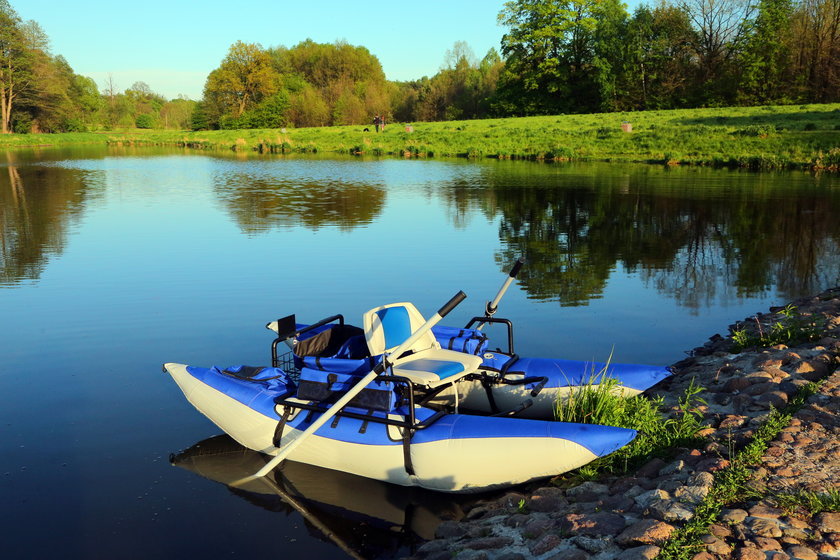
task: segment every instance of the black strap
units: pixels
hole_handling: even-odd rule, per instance
[[[413,476],[415,475],[411,459],[410,452],[411,438],[413,434],[412,430],[409,428],[403,428],[403,441],[404,463],[404,467],[408,475]]]
[[[482,385],[485,390],[491,409],[491,413],[496,413],[500,411],[496,403],[492,390],[492,383],[488,377],[483,376],[481,382]]]
[[[273,440],[273,445],[277,448],[281,448],[281,440],[285,425],[291,415],[292,407],[286,406],[282,416],[275,429]]]

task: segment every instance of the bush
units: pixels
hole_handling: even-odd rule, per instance
[[[137,116],[135,122],[135,126],[140,129],[149,129],[153,128],[153,117],[149,114],[142,114]]]

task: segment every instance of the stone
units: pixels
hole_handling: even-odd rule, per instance
[[[622,515],[605,512],[587,514],[569,514],[563,517],[560,522],[561,530],[565,533],[588,536],[604,536],[617,534],[625,528],[626,524],[626,520]]]
[[[749,516],[768,519],[779,519],[783,515],[784,511],[778,508],[774,508],[763,504],[758,504],[749,509]]]
[[[612,546],[612,539],[591,537],[587,536],[578,536],[568,539],[578,547],[589,553],[595,554],[603,552]]]
[[[814,517],[814,521],[818,530],[823,533],[840,533],[840,513],[835,513],[823,512]]]
[[[716,557],[712,554],[707,551],[703,551],[694,555],[691,560],[716,560]]]
[[[783,550],[781,544],[775,539],[764,537],[756,537],[754,541],[758,549],[764,551],[772,551],[774,550],[779,551]]]
[[[531,519],[530,515],[519,513],[511,515],[504,520],[504,525],[514,528],[518,527],[523,526]]]
[[[526,522],[522,528],[522,533],[525,538],[537,538],[556,526],[556,522],[553,520],[546,517],[533,517]]]
[[[783,552],[773,551],[766,555],[766,560],[790,560],[790,556]]]
[[[794,560],[818,560],[818,554],[810,548],[803,546],[799,545],[795,545],[786,549],[786,553]]]
[[[497,556],[496,556],[495,560],[528,560],[524,554],[516,552],[506,552],[508,553],[503,553]]]
[[[660,549],[658,546],[648,545],[626,549],[615,558],[618,560],[652,560],[659,555]]]
[[[665,464],[663,460],[659,458],[654,458],[640,468],[636,471],[636,476],[642,478],[648,478],[658,473],[659,471]]]
[[[590,481],[587,481],[577,486],[566,490],[566,496],[573,498],[579,502],[592,501],[608,494],[609,488],[607,485]]]
[[[590,556],[578,548],[572,547],[573,548],[566,549],[559,552],[550,556],[547,560],[588,560]]]
[[[643,519],[626,528],[615,540],[621,545],[644,544],[656,544],[665,541],[675,529],[675,527],[661,521],[649,519]]]
[[[665,501],[670,500],[670,494],[664,490],[658,489],[654,489],[638,495],[634,499],[635,503],[639,505],[643,509],[651,506],[651,504],[661,501]]]
[[[536,542],[530,546],[529,551],[535,556],[540,556],[556,548],[561,544],[562,540],[558,535],[551,533],[545,535]]]
[[[788,402],[788,395],[784,391],[778,390],[774,390],[762,394],[756,397],[755,402],[766,407],[783,408]]]
[[[727,538],[732,536],[732,532],[730,528],[720,524],[716,524],[709,525],[708,529],[711,535],[723,539]]]
[[[673,474],[680,473],[685,469],[685,462],[682,460],[677,460],[668,464],[664,467],[658,471],[659,476],[665,476]]]
[[[703,501],[703,500],[710,490],[710,486],[685,486],[677,489],[674,493],[674,496],[679,502],[696,505]]]
[[[774,538],[782,536],[782,532],[778,522],[774,520],[759,518],[753,518],[748,521],[747,525],[754,534],[761,537],[769,537]]]
[[[554,512],[562,510],[568,503],[566,499],[562,496],[542,495],[535,495],[526,501],[526,506],[530,511],[539,512]]]
[[[488,560],[489,558],[488,554],[484,550],[466,549],[459,552],[457,556],[459,560]]]
[[[457,538],[466,534],[467,530],[464,525],[456,521],[444,521],[435,529],[435,537],[439,539],[452,538]]]
[[[523,494],[518,492],[508,492],[501,498],[497,500],[497,504],[501,507],[511,509],[518,509],[519,503],[527,497]]]
[[[689,477],[688,481],[688,485],[707,487],[711,487],[714,483],[714,475],[708,472],[701,471],[696,473]]]
[[[718,538],[711,535],[705,535],[701,539],[705,545],[707,551],[710,553],[722,556],[728,556],[731,554],[731,550],[724,540]]]
[[[748,515],[746,511],[742,509],[724,509],[721,515],[721,520],[728,523],[740,523],[744,521]]]
[[[764,552],[759,550],[755,548],[736,548],[732,557],[736,560],[765,560],[766,556]]]
[[[492,537],[488,537],[473,539],[465,542],[463,547],[475,550],[493,550],[502,548],[513,543],[513,539],[509,537],[494,536]]]
[[[744,390],[744,393],[753,396],[761,395],[771,391],[775,391],[779,389],[779,383],[769,382],[765,382],[754,384]]]

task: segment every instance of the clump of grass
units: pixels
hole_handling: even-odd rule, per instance
[[[801,315],[795,306],[790,304],[777,313],[782,317],[770,326],[770,330],[765,330],[758,318],[755,318],[756,327],[753,331],[745,326],[731,330],[731,337],[734,346],[733,351],[737,353],[749,347],[767,347],[779,344],[791,345],[815,340],[820,336],[821,330],[815,320]]]
[[[639,466],[653,457],[669,455],[675,447],[692,446],[700,441],[696,434],[701,428],[702,413],[698,410],[698,406],[705,403],[698,395],[703,389],[695,386],[693,380],[679,401],[677,414],[669,418],[660,412],[664,404],[662,396],[651,399],[641,396],[627,398],[623,397],[623,388],[618,380],[606,376],[609,361],[602,371],[591,377],[590,383],[573,390],[567,399],[559,399],[554,410],[557,421],[605,425],[633,429],[638,432],[636,439],[630,444],[610,455],[600,458],[577,471],[582,478],[592,478],[603,472],[625,472]]]
[[[781,508],[791,513],[795,513],[799,510],[803,510],[811,515],[815,515],[824,512],[840,512],[840,489],[832,489],[822,493],[803,491],[792,493],[781,493],[774,496],[773,498],[776,504]]]
[[[741,136],[765,138],[771,136],[777,132],[776,126],[772,124],[765,124],[761,125],[751,125],[737,131],[734,133]]]

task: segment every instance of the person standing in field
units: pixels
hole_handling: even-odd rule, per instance
[[[384,132],[385,127],[386,123],[385,115],[382,115],[380,118],[381,130]]]
[[[379,133],[380,129],[381,121],[381,117],[378,115],[376,115],[373,120],[373,121],[375,128],[376,133]]]

